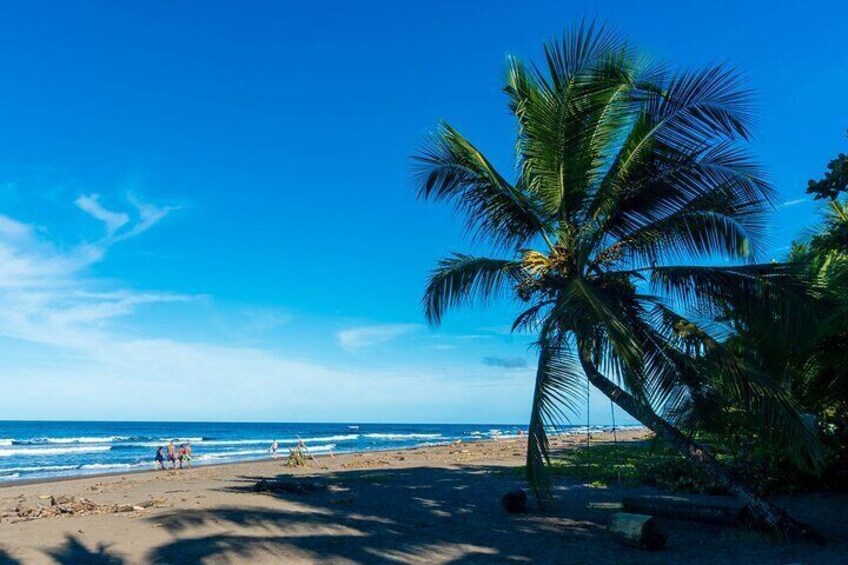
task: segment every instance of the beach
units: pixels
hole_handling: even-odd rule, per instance
[[[826,546],[778,542],[744,529],[665,521],[669,539],[665,552],[648,553],[614,544],[604,528],[622,494],[652,492],[649,488],[597,488],[569,479],[555,479],[557,508],[549,513],[538,512],[532,502],[527,513],[515,515],[504,512],[500,499],[505,492],[526,485],[518,468],[523,462],[527,442],[520,438],[319,457],[304,467],[287,467],[282,459],[199,467],[180,471],[140,472],[0,487],[0,563],[244,563],[267,562],[306,563],[636,563],[701,562],[837,563],[848,553],[846,495],[777,497],[797,518],[815,525],[830,541]],[[554,449],[573,449],[586,439],[572,434],[552,441]],[[645,431],[619,432],[618,442],[645,440]],[[594,433],[593,443],[613,441],[611,433]],[[256,490],[263,479],[282,489]]]

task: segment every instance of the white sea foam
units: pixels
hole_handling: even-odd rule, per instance
[[[204,453],[194,456],[194,460],[203,461],[229,459],[243,458],[255,456],[270,456],[269,450],[265,449],[259,450],[241,450],[224,452]],[[337,444],[331,443],[332,444],[312,445],[308,445],[307,448],[310,453],[325,453],[334,450]],[[286,450],[284,449],[278,452],[279,457],[286,454]]]
[[[110,451],[111,446],[78,446],[76,447],[35,448],[22,448],[0,449],[0,457],[23,456],[34,456],[57,455],[80,453],[90,453]]]
[[[328,442],[349,441],[353,441],[359,439],[359,434],[347,434],[345,435],[338,435],[318,437],[312,437],[300,438],[304,442]],[[298,438],[290,439],[281,439],[277,441],[280,443],[298,443]]]
[[[367,433],[362,436],[371,439],[401,440],[406,439],[435,439],[445,437],[441,434],[437,433],[409,433],[405,434],[399,433]]]
[[[11,480],[12,480],[16,479],[20,477],[19,473],[13,473],[9,474],[0,474],[0,481]]]
[[[307,445],[309,452],[314,453],[328,452],[332,451],[336,448],[336,444],[332,443],[331,444],[319,445]]]
[[[273,441],[273,439],[234,439],[232,440],[211,440],[200,442],[202,446],[220,446],[243,445],[270,445]]]
[[[1,472],[13,472],[17,473],[24,472],[24,473],[31,472],[54,472],[72,470],[79,468],[79,465],[56,465],[54,466],[48,465],[45,466],[16,467],[2,470]]]
[[[232,458],[256,455],[268,455],[270,450],[264,449],[261,450],[243,450],[215,453],[205,453],[193,456],[193,459],[202,461],[205,460],[228,459]]]
[[[24,440],[13,440],[13,444],[22,445],[60,444],[79,444],[102,443],[109,443],[117,441],[130,439],[126,437],[116,436],[97,437],[85,436],[80,437],[57,438],[51,437],[39,438],[35,438]]]
[[[14,440],[12,439],[0,439],[0,446],[10,446],[12,445]]]
[[[145,467],[151,464],[143,461],[138,463],[122,463],[104,464],[98,463],[82,465],[79,469],[86,470],[98,470],[121,469],[127,469],[139,467]]]
[[[205,447],[217,446],[264,445],[270,446],[274,440],[273,438],[263,439],[245,439],[206,440],[202,441],[191,440],[199,450]],[[333,442],[354,441],[359,438],[359,434],[347,434],[345,435],[339,435],[316,437],[306,437],[301,440],[308,444],[311,442]],[[158,447],[166,445],[167,441],[144,441],[142,442],[133,442],[120,444],[121,447]],[[296,438],[277,438],[278,444],[296,444],[299,440]],[[181,440],[174,443],[181,443]]]
[[[437,441],[433,442],[425,442],[416,444],[415,447],[432,447],[449,445],[452,443],[449,441]]]

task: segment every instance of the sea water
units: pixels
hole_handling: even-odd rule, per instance
[[[419,446],[446,444],[459,439],[466,441],[516,437],[527,427],[508,425],[318,423],[190,423],[118,422],[0,421],[0,483],[37,479],[43,479],[152,469],[156,449],[172,441],[177,445],[191,441],[194,466],[270,458],[270,444],[277,439],[279,456],[285,456],[301,439],[313,455],[407,448]],[[585,427],[566,427],[566,433],[585,433]]]

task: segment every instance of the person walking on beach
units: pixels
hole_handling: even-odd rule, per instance
[[[168,461],[171,463],[172,469],[176,469],[176,452],[173,440],[171,440],[167,447],[167,451]]]
[[[277,459],[278,443],[276,439],[274,439],[272,443],[270,448],[270,452],[272,456],[272,458]]]
[[[184,460],[188,468],[191,468],[192,450],[190,441],[187,441],[185,445]]]
[[[164,447],[160,446],[157,450],[155,457],[155,468],[158,470],[164,470],[164,456],[162,452]]]
[[[177,456],[179,463],[179,469],[183,469],[183,463],[185,455],[185,445],[181,443],[178,449]]]

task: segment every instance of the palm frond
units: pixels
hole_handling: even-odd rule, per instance
[[[550,447],[548,439],[548,430],[568,421],[568,413],[576,414],[578,409],[578,399],[583,395],[585,378],[567,342],[549,325],[542,333],[539,342],[539,358],[528,434],[527,473],[528,482],[541,507],[545,508],[553,505],[553,493],[551,483],[544,466],[550,463]]]
[[[764,223],[764,214],[769,211],[774,198],[774,192],[753,160],[741,149],[730,142],[722,142],[715,145],[686,152],[666,147],[657,148],[622,179],[612,177],[598,194],[591,214],[600,221],[603,231],[617,238],[624,238],[636,231],[681,214],[692,212],[717,212],[731,217],[746,228],[752,239],[752,249],[757,250]]]
[[[549,71],[547,75],[538,69],[529,69],[516,59],[510,59],[506,91],[510,98],[510,106],[520,125],[518,147],[523,182],[544,204],[546,212],[561,220],[572,217],[584,207],[584,201],[605,162],[612,158],[616,138],[633,111],[628,91],[637,80],[639,61],[633,51],[605,32],[596,35],[594,29],[583,27],[561,44],[549,44],[546,49]]]
[[[599,359],[601,367],[620,378],[629,392],[638,398],[643,398],[642,383],[640,377],[642,362],[642,350],[637,337],[634,333],[627,311],[631,305],[620,300],[621,296],[611,294],[583,280],[577,280],[574,284],[575,290],[583,299],[595,318],[593,326],[601,332],[597,335],[600,339],[596,344],[596,351],[606,353]]]
[[[770,263],[729,267],[693,266],[658,267],[651,270],[652,288],[707,319],[723,318],[730,310],[741,319],[758,320],[780,320],[788,337],[792,335],[800,336],[815,324],[825,304],[819,300],[822,296],[820,289],[815,285],[806,272],[795,265],[782,263]]]
[[[822,449],[815,432],[800,415],[800,406],[787,388],[756,366],[728,349],[723,341],[712,335],[709,328],[695,322],[662,305],[657,305],[652,317],[657,329],[656,335],[674,349],[687,354],[686,371],[679,374],[679,379],[667,381],[664,385],[671,391],[662,407],[665,417],[676,424],[699,429],[709,429],[719,423],[725,422],[734,411],[746,414],[745,419],[754,425],[763,438],[786,449],[788,454],[797,455],[796,463],[816,469],[822,462]]]
[[[514,261],[471,256],[457,253],[451,257],[440,260],[430,276],[424,295],[423,302],[426,318],[431,325],[439,326],[446,310],[477,299],[485,301],[495,298],[505,285],[518,282],[517,278],[521,270],[521,264]]]
[[[512,186],[476,148],[449,125],[443,124],[414,158],[419,163],[415,173],[419,196],[426,199],[451,201],[466,217],[469,231],[497,245],[512,249],[517,248],[549,229],[543,214],[533,200],[529,198],[520,187]]]
[[[754,255],[753,244],[746,225],[736,217],[715,211],[685,211],[647,225],[631,233],[597,255],[601,257],[609,256],[626,258],[631,265],[653,265],[680,260],[702,257],[720,257],[733,260],[748,260]]]

